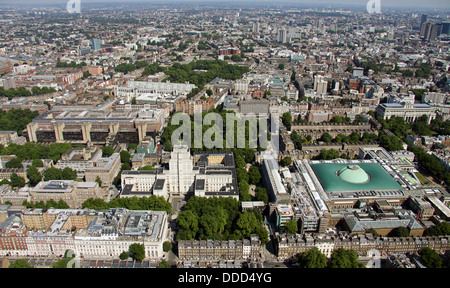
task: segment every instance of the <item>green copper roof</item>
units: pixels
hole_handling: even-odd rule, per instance
[[[341,179],[347,182],[351,183],[360,184],[368,182],[370,179],[370,177],[360,166],[356,165],[349,165],[337,171],[337,176]]]
[[[402,188],[381,166],[375,163],[320,163],[318,164],[310,164],[320,182],[323,188],[327,191],[365,191],[388,190],[397,190]]]

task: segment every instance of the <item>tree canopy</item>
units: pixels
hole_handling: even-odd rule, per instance
[[[317,247],[314,247],[307,252],[302,253],[297,256],[297,263],[299,268],[326,268],[327,266],[327,260],[326,256],[322,253],[321,253]]]
[[[142,210],[165,211],[169,214],[172,210],[172,205],[164,199],[165,197],[152,195],[148,197],[135,197],[137,196],[126,198],[114,198],[108,203],[101,199],[90,198],[82,203],[82,208],[86,208],[96,210],[102,210],[112,208],[125,208],[131,210]]]
[[[239,212],[239,202],[231,197],[219,197],[207,198],[192,196],[185,206],[185,210],[181,212],[177,218],[178,232],[177,239],[181,240],[198,239],[221,239],[226,240],[247,238],[252,234],[258,234],[263,244],[267,243],[267,233],[263,227],[261,214],[253,211],[249,211]]]

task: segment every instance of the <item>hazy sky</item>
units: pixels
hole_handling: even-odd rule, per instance
[[[274,4],[278,2],[284,2],[304,4],[314,4],[323,3],[332,4],[333,6],[348,5],[356,5],[365,6],[369,0],[340,0],[336,1],[332,0],[225,0],[194,0],[195,2],[218,3],[220,2],[225,3],[231,3],[236,2],[240,3],[251,2],[269,3]],[[381,4],[381,7],[404,7],[408,9],[411,8],[437,8],[450,9],[450,0],[379,0]],[[8,4],[15,3],[13,4],[30,3],[38,3],[42,4],[47,3],[63,4],[68,2],[70,0],[12,0],[0,0],[0,4]],[[127,2],[123,0],[80,0],[81,4],[86,3],[102,2],[104,3]],[[190,0],[169,0],[168,2],[175,2],[188,3]],[[130,0],[130,2],[153,2],[148,0]],[[158,0],[156,2],[167,2],[162,0]]]

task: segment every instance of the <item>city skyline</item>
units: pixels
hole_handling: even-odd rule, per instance
[[[217,4],[223,5],[225,2],[231,5],[235,5],[239,4],[243,6],[250,4],[255,4],[277,6],[277,5],[300,6],[327,7],[338,8],[342,7],[345,8],[350,6],[357,7],[366,7],[368,1],[364,0],[341,0],[337,2],[330,2],[330,0],[315,1],[311,0],[304,0],[300,1],[290,0],[277,0],[273,1],[263,0],[225,1],[217,0],[201,0],[179,1],[174,0],[169,1],[147,0],[137,0],[125,2],[122,0],[80,0],[82,4],[90,4],[107,3],[112,5],[115,4],[130,4],[130,5],[143,3],[148,4],[156,3],[175,4],[180,2],[184,4],[195,3],[208,3],[212,5]],[[381,7],[394,8],[416,9],[418,8],[435,9],[439,8],[444,9],[450,9],[450,3],[445,0],[435,0],[424,3],[423,1],[415,0],[414,1],[402,0],[386,1],[380,0]],[[38,6],[53,5],[60,5],[67,4],[68,0],[44,0],[39,2],[39,4],[31,0],[20,0],[13,3],[8,3],[3,0],[0,1],[0,5],[34,5]]]

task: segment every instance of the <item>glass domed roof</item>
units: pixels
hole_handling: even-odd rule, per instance
[[[347,182],[357,184],[367,183],[370,179],[370,177],[360,166],[356,165],[349,165],[337,171],[337,176],[341,179]]]

